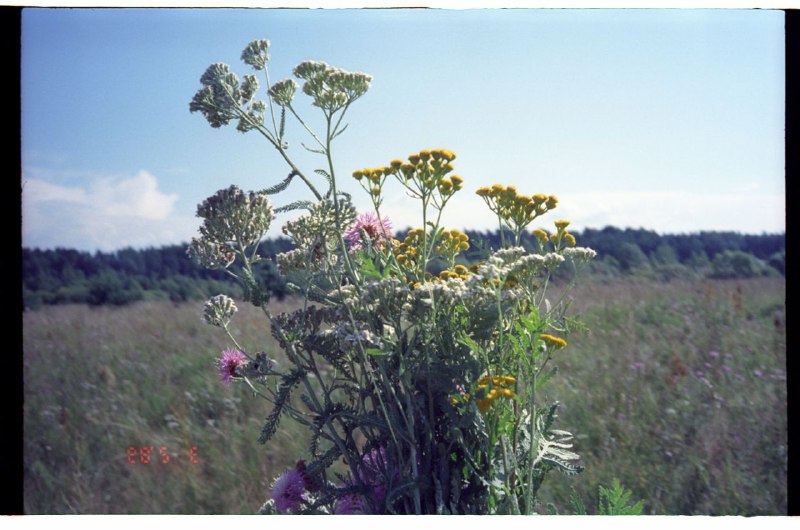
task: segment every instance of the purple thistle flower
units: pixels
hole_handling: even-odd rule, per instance
[[[754,375],[759,378],[760,378],[763,376],[763,372],[761,370],[757,369],[753,370],[753,375]]]
[[[384,217],[381,221],[377,215],[371,212],[367,212],[358,217],[354,226],[345,233],[343,237],[347,244],[350,250],[359,250],[364,248],[366,242],[362,238],[362,230],[368,237],[372,245],[381,243],[390,239],[392,235],[392,229],[389,217]]]
[[[337,501],[334,514],[339,515],[346,515],[365,514],[363,499],[357,495],[346,495]]]
[[[700,370],[696,370],[695,372],[695,376],[699,378],[704,378],[705,376],[704,372]]]
[[[718,351],[713,350],[709,352],[709,355],[713,358],[718,358],[720,354],[719,353]]]
[[[397,479],[399,475],[396,469],[388,469],[388,461],[386,455],[386,451],[384,447],[377,447],[362,456],[362,464],[358,471],[358,476],[361,481],[354,481],[353,484],[362,483],[370,489],[369,498],[376,510],[380,511],[385,503],[387,491],[387,486],[386,482],[388,476]],[[366,510],[367,506],[362,498],[362,509]]]
[[[295,469],[292,469],[285,472],[276,479],[273,484],[271,496],[277,509],[282,513],[287,513],[300,507],[305,489],[302,473]]]
[[[230,385],[232,378],[237,376],[236,369],[238,366],[247,362],[247,357],[241,352],[237,350],[224,350],[218,362],[221,380],[225,385]]]

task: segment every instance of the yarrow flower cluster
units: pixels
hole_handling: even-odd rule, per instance
[[[268,39],[259,39],[251,42],[243,51],[241,55],[241,60],[252,67],[256,70],[262,70],[266,68],[269,57],[268,51],[270,43]]]
[[[369,88],[373,76],[359,72],[349,72],[339,68],[332,67],[323,62],[317,61],[305,61],[294,68],[294,74],[297,78],[304,79],[303,92],[313,98],[313,105],[319,107],[330,115],[347,106],[365,94]]]
[[[203,318],[205,322],[211,325],[222,327],[226,327],[233,316],[238,310],[233,299],[225,295],[220,294],[209,299],[204,306],[203,311]]]
[[[278,105],[284,107],[291,105],[293,99],[297,88],[297,83],[292,79],[291,78],[283,80],[277,82],[270,88],[268,92],[273,101]]]
[[[201,238],[193,238],[188,251],[190,255],[203,265],[212,268],[229,266],[234,260],[236,254],[244,252],[246,247],[254,246],[264,237],[274,217],[273,209],[266,195],[253,192],[245,193],[236,186],[232,186],[219,191],[199,205],[197,209],[197,216],[204,220],[200,228]]]

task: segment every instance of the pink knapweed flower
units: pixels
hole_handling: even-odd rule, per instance
[[[277,509],[282,513],[287,513],[300,507],[303,500],[303,495],[305,488],[303,477],[301,473],[294,468],[285,472],[276,479],[273,484],[271,496]]]
[[[247,362],[247,357],[241,352],[237,350],[224,350],[218,362],[221,380],[224,384],[229,385],[236,375],[235,371],[238,366]]]
[[[392,228],[389,218],[385,217],[381,220],[377,215],[371,212],[367,212],[358,217],[354,226],[346,232],[343,236],[350,250],[359,250],[365,248],[367,242],[362,236],[362,230],[368,237],[371,245],[378,245],[389,240],[392,236]]]

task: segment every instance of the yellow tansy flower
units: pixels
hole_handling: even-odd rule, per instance
[[[564,339],[547,334],[541,334],[540,337],[545,343],[549,347],[556,349],[562,349],[566,347],[567,343]]]

